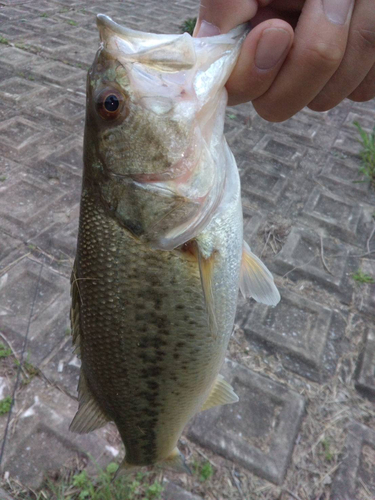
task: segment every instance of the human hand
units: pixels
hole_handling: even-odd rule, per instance
[[[200,12],[194,34],[198,36],[208,36],[227,32],[239,24],[250,21],[253,28],[245,40],[236,66],[226,85],[230,106],[251,100],[258,114],[266,120],[277,122],[287,119],[306,106],[315,111],[325,111],[334,107],[347,97],[354,101],[367,101],[375,96],[375,0],[201,0]]]

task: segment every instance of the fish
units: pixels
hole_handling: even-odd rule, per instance
[[[273,306],[281,299],[272,275],[244,241],[240,181],[236,163],[223,134],[227,95],[225,84],[235,64],[248,27],[243,24],[227,34],[206,38],[193,38],[189,34],[171,35],[145,33],[121,26],[105,15],[99,13],[97,20],[101,43],[87,77],[87,95],[84,140],[84,164],[77,249],[71,280],[71,316],[73,343],[81,361],[78,395],[79,407],[70,427],[72,432],[87,433],[114,421],[124,444],[126,455],[119,468],[119,475],[149,465],[188,473],[188,466],[178,448],[178,441],[186,425],[196,413],[219,405],[235,403],[239,400],[233,389],[219,373],[233,328],[239,289],[245,297]]]

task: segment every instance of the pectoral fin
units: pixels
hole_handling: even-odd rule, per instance
[[[259,258],[252,253],[246,242],[243,242],[243,252],[241,268],[240,288],[242,295],[246,298],[252,297],[258,302],[268,305],[275,306],[280,300],[280,295],[274,282],[273,276]]]
[[[215,311],[213,293],[212,288],[213,288],[212,284],[214,269],[215,257],[215,253],[213,253],[207,258],[204,257],[198,247],[198,260],[201,280],[204,297],[208,315],[209,325],[211,333],[215,336],[217,335],[218,329]]]
[[[81,368],[80,378],[78,387],[79,399],[79,408],[70,426],[70,431],[82,434],[87,433],[104,426],[109,420],[109,419],[102,411],[89,390],[86,380]]]
[[[201,412],[216,406],[238,402],[239,399],[237,395],[230,384],[226,382],[223,376],[219,374],[216,380],[208,398],[201,409]]]

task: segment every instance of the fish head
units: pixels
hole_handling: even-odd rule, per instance
[[[212,137],[222,135],[223,118],[218,126],[214,116],[219,108],[224,116],[226,97],[223,80],[226,43],[212,45],[209,51],[207,42],[200,42],[186,33],[181,35],[158,35],[131,30],[118,25],[106,16],[99,15],[97,19],[101,42],[93,64],[88,73],[85,139],[85,178],[100,191],[100,198],[121,223],[137,236],[159,248],[170,249],[184,243],[202,226],[202,219],[208,220],[207,214],[219,197],[226,174],[216,166]]]

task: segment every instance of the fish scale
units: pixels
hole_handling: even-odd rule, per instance
[[[168,252],[151,250],[138,242],[87,195],[83,195],[78,248],[77,273],[79,277],[80,313],[82,329],[80,341],[83,371],[90,390],[105,412],[116,424],[124,441],[128,459],[147,464],[158,460],[155,438],[157,429],[160,443],[172,435],[176,442],[190,412],[195,412],[198,400],[202,406],[207,391],[201,389],[211,386],[217,371],[210,360],[214,351],[221,350],[222,338],[218,336],[216,347],[207,331],[207,319],[197,261],[190,260],[180,251]],[[147,449],[139,451],[139,439],[147,445]],[[207,369],[201,370],[203,362]],[[134,297],[138,298],[134,305]]]

